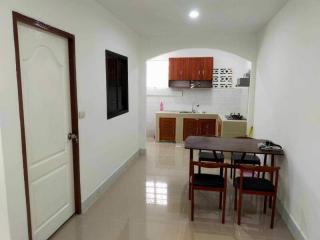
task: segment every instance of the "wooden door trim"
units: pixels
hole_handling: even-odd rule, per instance
[[[72,132],[78,136],[79,136],[78,123],[77,91],[76,76],[75,38],[76,37],[72,34],[56,28],[34,19],[14,11],[12,12],[13,22],[13,28],[15,52],[18,96],[19,108],[20,121],[21,135],[22,151],[23,165],[24,179],[28,226],[28,232],[29,240],[32,240],[32,230],[30,202],[28,178],[27,156],[26,151],[26,143],[25,132],[24,115],[21,76],[20,55],[18,29],[18,22],[25,24],[62,37],[68,40],[69,70],[71,110],[71,116]],[[79,144],[75,142],[72,143],[73,155],[73,164],[74,186],[74,192],[75,214],[81,214],[82,211],[81,206],[81,196],[80,173],[79,148]]]

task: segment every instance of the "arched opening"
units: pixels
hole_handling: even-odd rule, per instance
[[[191,111],[193,105],[200,105],[196,110],[200,113],[216,113],[224,116],[231,113],[239,113],[247,119],[248,113],[249,91],[248,83],[250,82],[250,77],[252,65],[250,61],[232,53],[216,49],[196,48],[183,49],[170,52],[151,58],[146,61],[146,133],[148,139],[155,139],[156,133],[156,113],[160,111],[160,103],[163,107],[164,111],[172,112]],[[175,58],[178,57],[213,57],[214,59],[212,88],[170,88],[168,83],[169,69],[169,58]]]

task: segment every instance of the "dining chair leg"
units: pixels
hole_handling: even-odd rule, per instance
[[[266,214],[267,206],[267,196],[265,196],[264,199],[264,206],[263,213]]]
[[[222,192],[219,192],[219,208],[221,211],[222,207]]]
[[[193,157],[193,149],[190,150],[189,166],[189,177],[188,179],[189,183],[188,181],[189,185],[189,195],[188,193],[189,197],[189,201],[191,198],[191,178],[193,169],[192,165]]]
[[[242,192],[240,188],[239,193],[239,197],[237,209],[238,213],[238,225],[242,224],[241,223],[241,215],[242,201]]]
[[[225,217],[226,203],[226,196],[227,192],[226,194],[226,188],[223,193],[223,200],[222,215],[222,224],[226,223],[225,222]]]
[[[191,192],[191,221],[195,220],[194,219],[194,190],[192,187]]]
[[[270,228],[273,229],[274,225],[275,214],[276,206],[276,200],[277,198],[275,194],[273,197],[273,202],[272,206],[273,204],[272,208],[271,223]]]
[[[189,197],[189,200],[191,200],[191,194],[192,184],[191,183],[192,179],[191,178],[193,177],[189,176],[189,195],[188,193]]]
[[[272,206],[272,197],[270,195],[269,200],[269,207],[271,210]]]
[[[230,174],[230,179],[233,179],[233,162],[231,159],[231,163]]]
[[[201,168],[202,167],[198,166],[198,174],[201,174]],[[198,161],[201,163],[201,160]]]
[[[235,181],[236,175],[236,169],[237,165],[238,164],[234,163],[233,168],[233,183]]]
[[[233,182],[235,180],[236,174],[236,165],[234,163],[233,168]]]
[[[237,194],[238,196],[237,192],[237,188],[235,186],[234,188],[234,193],[235,191],[234,198],[234,209],[236,212],[237,208]]]

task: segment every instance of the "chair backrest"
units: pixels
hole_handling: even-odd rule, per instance
[[[227,178],[227,170],[230,166],[230,164],[221,163],[207,162],[202,162],[192,161],[191,166],[191,172],[193,176],[194,174],[194,167],[197,166],[197,167],[213,169],[217,168],[224,169],[224,176],[226,180]]]
[[[237,166],[239,167],[235,167],[240,170],[240,184],[242,185],[244,174],[245,172],[256,173],[257,171],[259,177],[260,175],[265,176],[265,174],[259,174],[262,173],[266,173],[275,174],[274,182],[273,183],[275,187],[276,191],[277,190],[278,184],[280,167],[261,166],[254,166],[242,165]],[[251,175],[254,177],[254,174]]]
[[[221,151],[207,150],[199,150],[199,153],[204,152],[212,152],[215,158],[217,158],[217,153],[224,153]]]

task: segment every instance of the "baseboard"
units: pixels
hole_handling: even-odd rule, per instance
[[[146,153],[146,149],[144,148],[140,148],[139,152],[141,156],[142,155],[145,155]]]
[[[126,161],[117,169],[115,170],[113,174],[102,182],[90,195],[87,199],[82,202],[82,210],[83,214],[85,212],[103,195],[110,187],[127,169],[139,156],[140,155],[145,154],[143,153],[145,152],[140,149],[137,151]]]
[[[277,209],[281,216],[284,221],[289,229],[291,233],[296,240],[307,240],[307,238],[298,225],[292,217],[284,207],[281,201],[278,198],[277,203]]]

